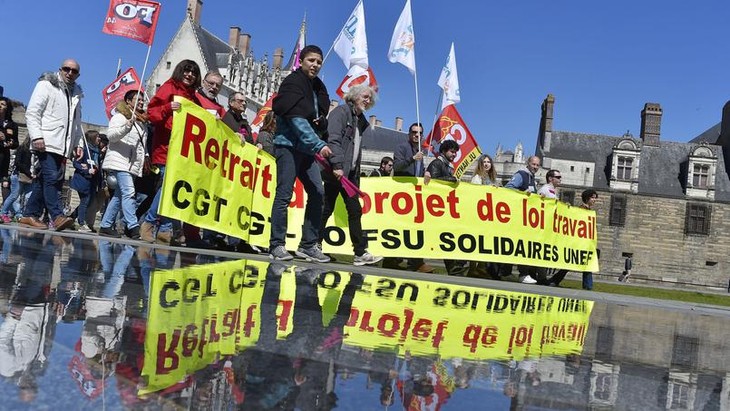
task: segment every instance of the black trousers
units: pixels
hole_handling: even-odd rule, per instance
[[[360,256],[365,253],[367,246],[367,240],[363,235],[361,223],[362,209],[358,196],[349,197],[339,182],[324,181],[324,200],[322,220],[322,225],[320,229],[320,244],[327,234],[326,227],[327,221],[334,212],[336,202],[338,195],[343,198],[347,213],[347,219],[350,239],[353,244],[354,254]],[[353,183],[358,181],[354,180],[348,176]]]

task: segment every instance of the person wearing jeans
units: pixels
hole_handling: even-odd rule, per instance
[[[277,185],[271,215],[270,258],[276,260],[289,260],[293,258],[286,250],[287,216],[288,206],[293,194],[293,186],[297,176],[303,184],[307,197],[301,241],[295,255],[309,261],[329,262],[330,258],[322,253],[318,244],[324,193],[319,166],[315,161],[316,153],[326,158],[333,152],[319,136],[327,134],[327,121],[325,117],[329,111],[330,102],[325,85],[317,76],[322,66],[323,52],[318,46],[308,45],[303,48],[299,56],[300,67],[285,78],[272,104],[272,109],[277,117],[277,130],[274,140],[277,171]]]
[[[100,229],[100,234],[119,238],[118,232],[113,228],[121,207],[123,221],[126,227],[125,234],[132,239],[140,239],[140,226],[136,215],[137,206],[134,181],[135,177],[141,177],[148,163],[145,146],[147,136],[146,115],[143,110],[144,99],[142,94],[137,94],[137,90],[131,90],[125,94],[124,100],[117,105],[117,112],[110,120],[107,135],[109,142],[103,168],[109,175],[108,180],[116,181],[116,187],[102,218]]]

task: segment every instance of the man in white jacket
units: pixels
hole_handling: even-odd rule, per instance
[[[76,82],[80,74],[80,66],[74,59],[65,59],[57,73],[49,72],[42,75],[33,92],[26,111],[26,119],[32,152],[37,156],[39,169],[32,185],[32,193],[25,206],[24,217],[19,220],[20,224],[28,227],[46,229],[46,224],[39,219],[46,208],[56,231],[60,231],[73,226],[73,219],[64,215],[60,199],[64,176],[66,158],[73,156],[72,149],[82,144],[83,134],[81,126],[81,110],[80,101],[83,96],[81,88]]]

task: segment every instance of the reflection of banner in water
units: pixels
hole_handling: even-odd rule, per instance
[[[438,354],[441,358],[490,359],[521,358],[572,353],[582,350],[593,303],[589,301],[419,281],[367,276],[361,288],[355,295],[348,321],[343,330],[345,344],[370,348],[398,347],[416,354]],[[148,385],[141,393],[152,392],[174,384],[185,376],[215,361],[221,356],[232,355],[256,344],[260,330],[260,307],[268,263],[243,260],[157,272],[152,276],[149,318],[145,340],[145,357],[143,373],[148,379]],[[322,308],[323,323],[328,325],[351,273],[328,271],[320,274],[317,284],[318,299]],[[289,269],[282,274],[276,315],[278,338],[284,338],[291,332],[296,291],[295,273]]]
[[[140,394],[156,391],[171,385],[180,380],[186,375],[215,361],[219,355],[231,355],[236,353],[238,348],[252,345],[256,342],[258,330],[258,309],[262,293],[261,282],[265,274],[267,263],[241,260],[216,264],[186,267],[181,269],[155,272],[151,279],[149,316],[145,341],[145,359],[142,374],[148,377],[148,385]]]
[[[369,237],[369,251],[382,256],[422,257],[490,261],[583,271],[598,271],[595,212],[534,195],[529,196],[513,190],[465,183],[455,184],[433,181],[427,186],[416,178],[363,178],[361,182],[363,210],[363,231]],[[221,122],[191,102],[181,99],[182,110],[175,115],[160,209],[161,214],[243,239],[254,245],[269,247],[269,221],[276,184],[276,167],[274,158],[250,144],[242,146],[238,137]],[[347,214],[340,198],[325,234],[324,252],[352,254],[347,227]],[[289,211],[287,248],[295,250],[298,245],[306,200],[301,184],[297,182]]]

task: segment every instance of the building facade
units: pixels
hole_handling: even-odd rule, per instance
[[[545,169],[559,169],[563,177],[561,200],[580,205],[580,193],[587,188],[594,188],[600,193],[596,207],[598,222],[601,276],[613,278],[623,272],[625,259],[631,255],[633,261],[632,278],[640,281],[673,283],[679,286],[694,286],[727,288],[729,278],[727,257],[730,252],[730,224],[725,216],[730,217],[730,181],[726,167],[725,155],[716,135],[706,133],[705,139],[695,139],[686,143],[661,140],[661,105],[648,102],[641,112],[641,134],[637,139],[628,132],[622,136],[613,136],[553,130],[552,126],[555,98],[549,94],[543,103],[536,149],[536,154],[541,157]]]

